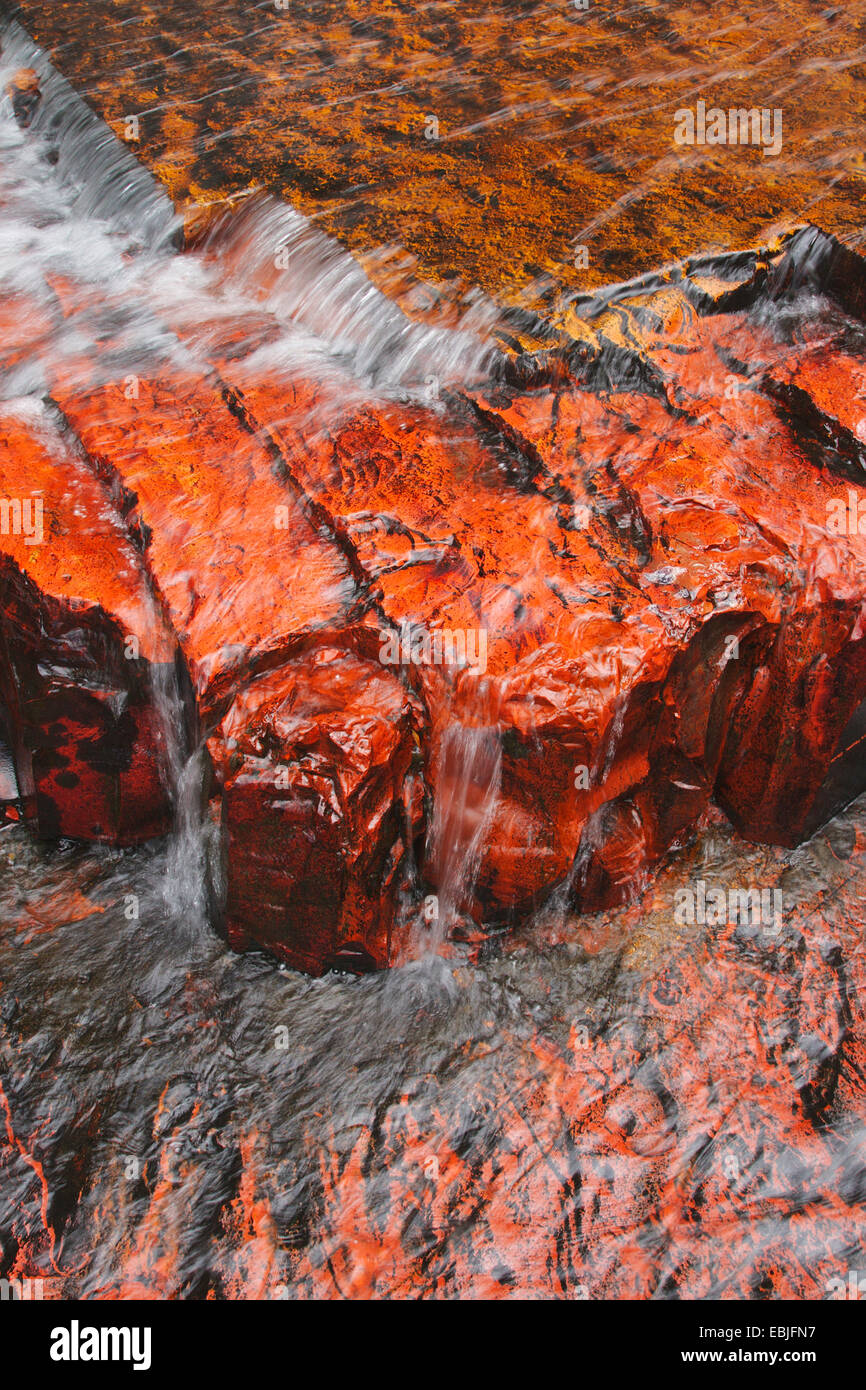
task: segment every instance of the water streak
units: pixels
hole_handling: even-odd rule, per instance
[[[501,782],[502,758],[501,741],[496,727],[474,727],[451,723],[443,733],[437,756],[436,784],[438,791],[429,841],[429,856],[437,882],[438,913],[431,925],[428,949],[440,946],[455,923],[459,913],[465,909],[474,887],[485,842],[497,804]]]

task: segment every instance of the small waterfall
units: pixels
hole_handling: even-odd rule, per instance
[[[264,348],[251,339],[244,365],[259,376],[290,368],[320,379],[336,375],[342,395],[356,388],[362,395],[417,392],[431,402],[441,388],[485,380],[498,353],[489,333],[496,313],[484,303],[467,314],[462,329],[416,324],[375,287],[356,260],[297,210],[261,193],[219,221],[198,249],[180,253],[180,222],[167,195],[138,159],[88,107],[17,24],[9,22],[1,33],[0,71],[0,292],[22,296],[22,311],[41,317],[22,338],[29,347],[3,383],[4,396],[45,391],[44,371],[36,344],[56,361],[69,354],[79,368],[84,343],[104,344],[91,369],[107,381],[172,367],[204,373],[212,369],[210,353],[232,326],[267,318],[271,328]],[[41,95],[29,126],[22,131],[14,118],[6,86],[22,66],[35,70]],[[58,313],[57,280],[75,286],[74,302]]]
[[[218,826],[208,817],[205,784],[210,772],[206,748],[199,746],[183,766],[178,783],[175,807],[175,821],[169,844],[164,891],[165,902],[173,917],[183,923],[192,936],[198,938],[211,923],[217,906],[223,896],[223,889]]]
[[[209,758],[204,744],[199,742],[190,750],[188,702],[184,700],[181,674],[177,665],[161,665],[151,668],[154,702],[162,727],[165,777],[173,808],[174,822],[169,841],[163,890],[164,902],[172,918],[182,924],[191,939],[199,938],[210,922],[222,894],[222,874],[220,861],[218,828],[208,815]]]
[[[256,194],[237,212],[228,215],[211,231],[202,248],[218,255],[224,289],[251,299],[265,300],[268,308],[282,323],[303,329],[327,346],[329,353],[359,377],[384,390],[428,384],[463,384],[487,379],[497,351],[486,337],[494,312],[479,312],[474,331],[426,326],[412,321],[375,287],[359,264],[338,242],[325,235],[298,211],[268,195]]]
[[[486,838],[499,796],[502,758],[500,739],[497,728],[452,725],[444,732],[437,757],[437,795],[428,853],[438,884],[436,914],[426,913],[427,929],[419,943],[434,950],[443,943],[458,917],[476,879]]]
[[[604,822],[604,803],[585,822],[578,847],[566,876],[556,887],[534,915],[535,925],[556,921],[563,922],[574,909],[574,902],[586,882],[590,865],[596,853],[602,849],[606,841]],[[616,700],[615,708],[604,739],[600,743],[589,775],[592,787],[603,785],[612,767],[622,740],[629,697],[621,695]]]
[[[622,740],[624,726],[628,703],[627,697],[620,695],[617,699],[613,715],[605,739],[601,742],[591,774],[592,785],[604,783],[610,771]]]
[[[72,211],[80,218],[105,218],[119,232],[134,239],[140,246],[155,250],[179,244],[181,222],[171,202],[156,180],[48,61],[47,56],[14,20],[8,20],[2,27],[2,88],[15,70],[32,68],[38,78],[41,98],[34,111],[27,136],[43,139],[58,179],[70,193]],[[9,107],[8,97],[3,96],[3,105]]]

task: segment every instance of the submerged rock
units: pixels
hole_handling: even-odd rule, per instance
[[[18,70],[7,86],[7,92],[16,121],[23,128],[28,128],[41,99],[41,94],[38,75],[33,68],[23,68]]]

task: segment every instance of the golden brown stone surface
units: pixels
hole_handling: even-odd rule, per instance
[[[231,0],[218,6],[178,5],[175,0],[60,0],[50,6],[25,0],[16,9],[19,20],[122,140],[128,137],[127,117],[138,117],[138,138],[128,141],[187,213],[259,186],[289,200],[362,255],[378,282],[398,288],[406,268],[439,285],[453,278],[513,302],[611,282],[700,249],[743,245],[779,223],[806,218],[855,243],[862,235],[866,3],[859,0],[834,8],[797,0],[766,3],[615,6],[597,1],[498,5],[473,0],[417,6],[405,0],[293,0],[283,8]],[[675,113],[701,100],[709,107],[782,110],[782,149],[775,157],[751,145],[675,145]],[[577,245],[587,246],[588,267],[574,267]]]

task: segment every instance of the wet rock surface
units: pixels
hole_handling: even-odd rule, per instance
[[[491,942],[480,959],[470,946],[363,979],[279,973],[263,955],[235,956],[165,906],[163,849],[46,851],[17,827],[3,833],[0,952],[0,1269],[8,1276],[44,1277],[46,1297],[214,1298],[843,1298],[863,1247],[864,824],[862,800],[799,850],[744,847],[725,824],[713,824],[633,908],[589,918],[554,912],[519,934]],[[738,925],[715,907],[684,921],[679,894],[759,886],[782,897],[779,914]]]
[[[69,836],[123,844],[165,833],[171,822],[170,788],[166,776],[166,738],[153,697],[157,685],[173,668],[177,650],[174,636],[152,597],[141,560],[87,462],[70,445],[57,418],[38,404],[0,410],[0,490],[4,498],[0,543],[0,693],[5,709],[6,737],[15,749],[16,782],[28,816],[43,837]]]
[[[812,230],[735,256],[706,256],[510,321],[501,343],[410,321],[373,289],[354,262],[290,209],[258,201],[183,256],[170,253],[172,211],[94,124],[39,67],[41,97],[29,125],[0,108],[0,351],[3,632],[15,636],[0,711],[0,833],[0,1277],[43,1279],[46,1297],[293,1298],[298,1297],[845,1298],[863,1270],[863,802],[831,814],[863,786],[858,607],[862,594],[863,284],[856,257]],[[172,809],[170,836],[127,847],[35,838],[20,817],[41,815],[50,834],[154,834]],[[54,741],[41,796],[20,785],[44,727]],[[230,950],[205,926],[203,905],[225,889]],[[746,845],[716,802],[752,837],[805,843]],[[31,58],[4,52],[4,87]],[[38,490],[50,544],[33,545]],[[57,781],[58,753],[88,794]],[[584,910],[627,890],[626,908]],[[73,153],[89,177],[64,184]]]
[[[426,389],[428,400],[365,398],[344,365],[264,372],[258,363],[275,331],[264,312],[193,329],[209,357],[205,376],[162,365],[111,380],[110,353],[95,362],[73,349],[43,371],[88,483],[116,508],[186,661],[171,719],[194,725],[211,754],[200,796],[215,796],[227,874],[226,932],[237,945],[259,942],[314,973],[342,955],[380,967],[410,949],[414,927],[393,928],[398,894],[435,894],[441,931],[468,912],[478,924],[519,920],[555,890],[585,911],[628,899],[672,847],[682,844],[715,799],[748,838],[794,845],[863,786],[857,723],[866,692],[862,615],[866,585],[866,541],[860,531],[866,436],[862,262],[821,233],[807,227],[752,255],[685,267],[569,307],[542,350],[501,359],[478,387]],[[66,321],[112,322],[112,297],[100,307],[68,277],[51,276],[50,291]],[[189,322],[165,304],[159,330],[190,342]],[[207,256],[242,256],[232,221]]]
[[[621,281],[700,248],[731,249],[759,240],[779,222],[811,216],[838,237],[862,236],[864,0],[828,7],[805,0],[747,0],[733,8],[702,0],[685,5],[611,6],[594,2],[442,0],[421,9],[407,0],[295,0],[284,6],[230,0],[207,12],[163,0],[72,0],[21,0],[13,7],[21,22],[110,127],[153,171],[192,224],[256,187],[288,200],[360,256],[387,293],[402,292],[417,313],[448,306],[461,313],[463,295],[478,286],[502,302],[551,307],[562,293]],[[676,145],[675,114],[702,99],[708,108],[782,110],[782,148],[772,156],[752,144]]]

